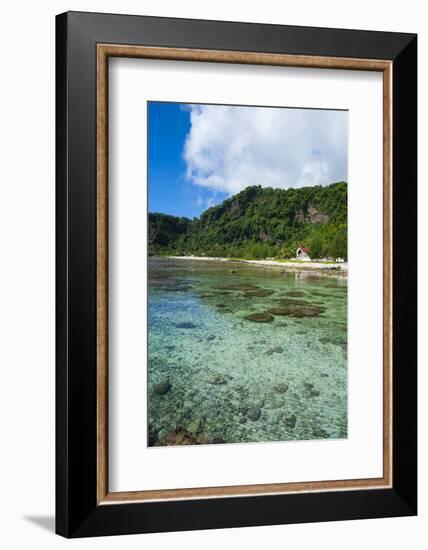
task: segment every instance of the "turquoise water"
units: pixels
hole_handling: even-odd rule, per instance
[[[149,302],[148,306],[149,350],[148,403],[149,445],[165,445],[305,440],[347,437],[347,279],[303,274],[221,262],[149,258]]]

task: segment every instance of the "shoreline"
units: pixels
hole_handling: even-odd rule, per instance
[[[333,262],[325,263],[313,261],[308,262],[300,260],[252,260],[217,257],[187,256],[165,256],[166,258],[178,260],[208,261],[227,262],[234,264],[246,264],[251,266],[277,269],[279,268],[284,271],[293,272],[303,272],[343,278],[347,278],[348,274],[348,262],[339,263]]]

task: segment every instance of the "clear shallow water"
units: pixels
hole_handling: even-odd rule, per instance
[[[284,272],[238,264],[149,258],[149,375],[148,379],[149,445],[176,444],[257,442],[335,438],[347,438],[347,280]],[[254,322],[245,317],[262,312],[268,322]]]

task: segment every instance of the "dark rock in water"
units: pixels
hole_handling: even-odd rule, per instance
[[[148,437],[148,445],[150,446],[154,446],[156,443],[158,439],[158,431],[153,430],[149,430]]]
[[[251,406],[248,409],[247,415],[250,420],[255,421],[256,421],[260,418],[261,414],[261,410],[259,407]]]
[[[290,313],[289,309],[276,307],[278,308],[272,308],[268,310],[270,314],[277,316],[283,316],[290,315]]]
[[[206,434],[197,435],[193,434],[179,426],[174,430],[168,432],[155,443],[156,446],[167,446],[188,445],[209,444],[215,442],[215,440]]]
[[[288,385],[284,383],[277,384],[274,388],[276,392],[281,394],[285,393],[288,389]]]
[[[276,346],[266,351],[266,355],[272,355],[274,353],[282,353],[284,351],[282,347],[278,346]]]
[[[163,395],[170,391],[171,387],[172,387],[170,383],[166,382],[165,383],[161,383],[156,385],[155,384],[154,391],[157,395]]]
[[[323,377],[328,377],[330,376],[326,373],[321,373],[320,376]]]
[[[286,427],[290,429],[294,429],[295,425],[296,425],[297,419],[295,415],[293,414],[285,418],[285,423]]]
[[[267,297],[273,294],[275,292],[270,290],[264,289],[260,289],[258,290],[248,290],[244,292],[244,295],[248,297]]]
[[[303,384],[306,390],[306,397],[316,397],[320,395],[320,390],[315,388],[313,383],[304,382],[304,384]]]
[[[212,288],[216,290],[239,291],[243,292],[246,291],[257,290],[261,288],[256,285],[251,284],[247,283],[239,283],[231,284],[233,283],[228,284],[226,283],[224,284],[220,284],[216,285]]]
[[[254,322],[263,323],[268,323],[272,322],[275,318],[269,313],[265,312],[263,313],[256,313],[250,314],[244,317],[244,319]]]
[[[304,330],[299,330],[295,332],[297,333],[295,334],[300,335],[306,335],[308,332]]]
[[[229,269],[229,273],[233,273],[232,274],[236,273],[236,270],[235,269],[231,269],[230,271]]]
[[[238,422],[242,424],[246,423],[247,421],[247,417],[245,416],[241,416],[238,418]]]
[[[311,304],[311,303],[305,300],[294,298],[286,297],[282,297],[277,300],[281,307],[282,306],[306,306]]]
[[[318,427],[314,427],[316,428],[313,428],[312,433],[315,438],[328,438],[329,436],[328,432],[322,428]]]
[[[222,385],[227,384],[227,382],[225,378],[218,374],[216,374],[209,380],[208,381],[209,383],[215,385]]]
[[[240,407],[239,408],[239,413],[243,415],[246,415],[248,411],[248,406],[242,406]]]
[[[286,292],[287,295],[293,297],[301,297],[305,296],[305,292],[297,290],[293,290]]]
[[[188,329],[192,329],[196,328],[196,325],[190,322],[182,322],[175,325],[177,326],[175,327],[179,328]]]
[[[220,308],[224,308],[228,307],[224,304],[220,303],[215,305],[217,306],[216,307],[220,309]]]
[[[298,318],[311,317],[318,316],[325,311],[325,308],[312,304],[284,304],[281,300],[281,307],[272,308],[267,311],[274,315],[278,315],[289,316]]]
[[[210,341],[212,341],[216,339],[216,336],[214,335],[209,335],[208,337],[207,335],[207,340]]]

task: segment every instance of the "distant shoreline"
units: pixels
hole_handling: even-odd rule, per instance
[[[296,260],[250,260],[235,258],[213,257],[189,256],[164,256],[171,259],[182,260],[206,261],[229,262],[235,264],[243,263],[259,267],[281,269],[290,272],[307,272],[320,274],[324,276],[330,276],[346,278],[348,274],[348,262],[341,263],[335,262],[323,262]]]

